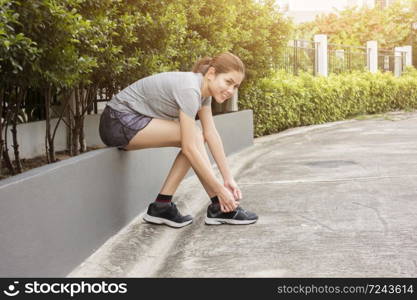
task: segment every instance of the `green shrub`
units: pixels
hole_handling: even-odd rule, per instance
[[[410,68],[400,77],[395,77],[390,73],[383,73],[355,72],[324,77],[315,77],[307,73],[303,73],[299,76],[294,76],[283,71],[278,71],[271,77],[249,82],[241,91],[239,97],[240,109],[252,109],[254,113],[254,124],[255,136],[262,136],[278,132],[292,127],[303,126],[348,119],[361,114],[373,114],[399,110],[410,110],[417,109],[417,70]]]

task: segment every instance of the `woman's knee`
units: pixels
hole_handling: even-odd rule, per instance
[[[132,150],[148,148],[159,147],[175,147],[182,148],[181,131],[179,122],[155,119],[153,119],[143,130],[138,132],[136,135],[125,148],[127,150]],[[196,126],[196,143],[205,143],[206,141],[203,132],[200,127]]]
[[[202,130],[198,127],[197,128],[195,132],[196,133],[196,137],[195,141],[197,145],[203,144],[206,143],[206,139],[205,138]],[[182,143],[181,138],[178,142],[178,147],[182,147]]]
[[[206,143],[206,139],[205,138],[202,130],[200,127],[196,126],[196,131],[195,129],[196,137],[196,142],[199,143]],[[180,148],[182,147],[181,130],[179,125],[178,123],[177,133],[173,135],[173,136],[175,140],[175,147],[179,147]]]
[[[154,118],[145,128],[140,131],[131,139],[129,143],[125,148],[127,150],[135,150],[147,148],[168,147],[181,147],[181,136],[180,131],[179,124],[173,121],[165,120]]]

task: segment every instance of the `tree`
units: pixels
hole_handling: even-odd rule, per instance
[[[16,124],[21,100],[26,108],[36,108],[46,118],[45,151],[49,162],[55,161],[54,139],[59,123],[64,122],[70,131],[70,154],[75,155],[86,150],[83,126],[85,114],[89,113],[98,94],[105,94],[109,98],[127,85],[141,78],[158,72],[179,70],[188,72],[196,60],[204,56],[230,51],[241,57],[247,68],[247,81],[254,80],[259,76],[266,76],[278,61],[291,29],[290,23],[277,11],[273,0],[256,1],[252,0],[163,0],[159,1],[139,0],[33,0],[29,1],[13,0],[0,0],[0,68],[1,72],[0,99],[15,104],[1,107],[16,108],[14,113],[9,113],[6,123],[0,125]],[[52,129],[51,122],[52,115],[58,116],[58,123]],[[52,103],[61,103],[60,111],[55,111]],[[15,138],[15,157],[18,157],[17,142]],[[3,156],[7,160],[8,153],[6,149]],[[5,144],[0,137],[0,148]]]
[[[377,40],[380,48],[391,48],[398,46],[405,45],[408,41],[410,33],[410,26],[413,14],[410,10],[410,2],[397,2],[383,9],[376,7],[372,9],[368,8],[358,8],[356,7],[350,8],[326,15],[320,15],[312,22],[300,24],[297,29],[297,38],[302,38],[311,39],[314,34],[327,34],[329,39],[329,43],[356,46],[364,46],[368,40]]]
[[[15,11],[14,7],[21,4],[17,1],[12,1],[0,0],[0,157],[3,157],[6,165],[12,174],[19,173],[23,170],[19,158],[19,146],[17,142],[17,129],[18,116],[21,104],[25,95],[27,86],[31,84],[33,76],[33,61],[38,57],[40,50],[37,46],[37,44],[22,32],[18,32],[15,28],[19,26],[19,14]],[[7,130],[10,124],[12,125],[14,156],[15,154],[16,169],[12,164],[8,153]],[[6,133],[3,139],[3,132]]]

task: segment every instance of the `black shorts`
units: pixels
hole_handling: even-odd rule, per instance
[[[136,112],[120,112],[113,109],[107,105],[104,110],[100,118],[99,131],[100,137],[104,144],[110,147],[117,147],[122,150],[139,131],[146,127],[153,118]]]

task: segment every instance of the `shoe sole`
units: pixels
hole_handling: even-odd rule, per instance
[[[193,220],[191,220],[181,223],[174,222],[163,218],[154,217],[147,214],[145,214],[143,218],[146,221],[150,223],[157,224],[164,224],[172,227],[179,228],[183,227],[191,223],[192,223]]]
[[[206,217],[205,220],[205,224],[210,225],[233,224],[231,225],[246,225],[254,223],[258,220],[257,219],[251,220],[240,220],[228,219],[214,218],[210,218]]]

